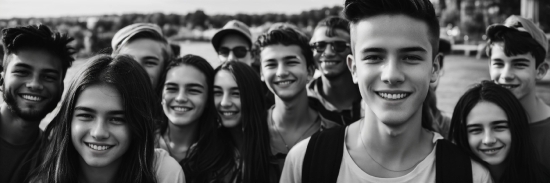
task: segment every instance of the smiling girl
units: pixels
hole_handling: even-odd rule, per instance
[[[184,176],[181,168],[174,159],[169,156],[167,152],[161,149],[154,149],[154,124],[161,112],[152,106],[156,103],[150,82],[144,70],[131,58],[127,56],[117,56],[113,57],[102,55],[90,59],[84,69],[73,80],[64,98],[60,112],[46,130],[45,134],[49,137],[49,142],[46,146],[43,156],[44,161],[34,174],[32,182],[42,182],[46,183],[61,182],[150,182],[169,183],[184,182]]]
[[[206,182],[221,179],[229,171],[230,163],[230,154],[231,148],[225,138],[220,137],[218,118],[214,104],[213,97],[213,84],[214,70],[210,64],[204,59],[198,56],[192,55],[187,55],[170,62],[165,70],[166,74],[163,79],[162,104],[165,116],[165,120],[162,121],[157,146],[169,152],[180,164],[186,173],[188,182]]]
[[[510,91],[498,85],[491,81],[485,81],[467,91],[459,100],[454,110],[450,130],[450,139],[470,154],[473,158],[486,166],[489,170],[493,178],[497,182],[548,182],[549,177],[547,170],[543,169],[538,160],[529,135],[528,120],[525,112],[520,103]]]
[[[270,150],[268,126],[266,121],[265,102],[263,97],[261,81],[254,70],[246,64],[238,62],[226,62],[217,68],[214,80],[214,101],[222,122],[222,134],[228,136],[233,149],[232,153],[233,157],[232,161],[235,162],[232,173],[226,177],[228,182],[278,182],[278,166],[276,162],[269,164],[272,157]]]

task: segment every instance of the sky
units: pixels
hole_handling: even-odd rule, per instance
[[[344,0],[0,0],[0,19],[14,18],[43,17],[76,16],[81,16],[111,14],[136,13],[152,13],[157,12],[168,13],[185,14],[201,9],[208,15],[221,14],[230,14],[245,13],[249,14],[260,13],[284,13],[288,14],[299,13],[306,10],[317,9],[324,7],[331,7],[337,5],[343,6]]]

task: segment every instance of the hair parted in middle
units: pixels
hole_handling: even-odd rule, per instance
[[[78,74],[72,82],[63,100],[60,112],[48,126],[45,133],[47,144],[42,153],[44,161],[33,173],[33,180],[44,183],[65,182],[78,182],[80,174],[79,155],[74,146],[71,139],[71,124],[76,103],[80,94],[89,87],[95,85],[107,85],[113,87],[120,94],[126,122],[129,126],[131,139],[129,148],[122,157],[122,162],[114,181],[127,183],[134,182],[157,182],[154,171],[154,128],[161,113],[160,108],[155,108],[156,101],[150,81],[145,70],[135,61],[131,57],[123,55],[113,57],[105,55],[99,55],[91,58],[86,64],[83,71]]]
[[[213,90],[214,70],[208,61],[201,57],[196,55],[189,54],[171,61],[167,65],[163,73],[160,85],[164,86],[166,78],[166,73],[173,68],[183,65],[191,66],[197,69],[205,75],[207,84],[207,97],[206,106],[202,114],[198,119],[198,140],[194,149],[188,153],[187,157],[180,164],[185,172],[186,182],[207,182],[211,180],[220,180],[228,173],[232,162],[232,154],[227,152],[232,152],[231,147],[220,131],[220,123],[214,103]],[[169,120],[163,113],[163,119],[159,130],[162,136],[167,132]]]
[[[365,19],[381,15],[405,15],[412,18],[426,23],[429,31],[428,33],[432,47],[432,55],[433,59],[438,53],[439,36],[440,32],[439,21],[435,13],[435,10],[430,0],[370,0],[366,1],[362,0],[346,0],[344,4],[343,15],[350,22],[350,26],[352,27],[363,19]],[[352,47],[352,52],[354,52],[353,45]],[[352,45],[355,43],[352,39]]]
[[[216,73],[222,70],[230,71],[237,84],[238,89],[240,93],[241,107],[241,115],[240,122],[244,131],[244,144],[240,151],[242,159],[242,163],[244,168],[243,178],[243,182],[247,183],[258,182],[269,182],[270,178],[269,169],[269,158],[271,154],[269,134],[267,122],[266,110],[264,98],[262,90],[262,83],[258,74],[249,66],[240,62],[227,62],[216,68]]]
[[[512,92],[505,88],[498,85],[492,81],[485,80],[468,90],[459,100],[454,109],[449,134],[449,139],[467,152],[475,160],[487,166],[487,163],[475,155],[469,144],[467,127],[468,123],[467,118],[472,109],[480,102],[490,102],[500,107],[506,114],[508,125],[511,135],[511,146],[506,159],[508,164],[501,180],[505,180],[511,182],[546,182],[543,175],[547,174],[539,165],[535,151],[529,133],[528,117],[526,112],[519,101]]]
[[[300,47],[302,53],[305,58],[308,71],[312,76],[315,69],[316,69],[316,65],[313,56],[313,52],[309,44],[309,38],[302,33],[292,28],[288,27],[282,27],[280,28],[274,29],[260,35],[257,40],[256,43],[260,49],[259,51],[261,52],[261,50],[268,46],[280,44],[286,46],[295,45]]]

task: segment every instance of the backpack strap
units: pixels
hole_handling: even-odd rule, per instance
[[[448,140],[442,139],[437,140],[436,153],[436,183],[471,183],[473,182],[471,161],[469,155],[464,152],[457,146]]]
[[[338,176],[343,154],[343,147],[346,127],[338,127],[321,131],[314,134],[309,141],[305,155],[302,168],[302,183],[332,183],[337,181]]]

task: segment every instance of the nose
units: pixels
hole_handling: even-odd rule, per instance
[[[228,55],[228,61],[237,61],[237,57],[234,55],[233,51],[230,51]]]
[[[220,106],[223,107],[231,107],[232,105],[232,103],[230,98],[229,93],[225,92],[223,95],[222,100],[220,102]]]
[[[494,133],[489,132],[485,132],[484,138],[483,139],[483,143],[484,145],[488,145],[490,146],[495,144],[497,140],[496,139],[493,134]]]
[[[282,78],[283,78],[289,75],[287,68],[282,64],[279,64],[277,68],[276,76]]]
[[[43,88],[43,86],[40,80],[40,76],[36,75],[28,82],[27,82],[26,86],[29,90],[34,91],[41,91]]]
[[[393,59],[389,59],[387,63],[381,66],[382,68],[381,79],[384,83],[392,85],[394,84],[398,84],[404,82],[405,78],[399,65],[397,60]]]
[[[324,56],[326,57],[333,56],[335,55],[334,46],[333,44],[327,44],[327,45],[323,53]]]
[[[188,101],[188,97],[184,89],[181,89],[175,99],[176,102],[180,103],[184,103]]]
[[[98,119],[91,129],[90,134],[94,139],[105,139],[109,138],[110,134],[108,130],[108,127],[105,122],[107,122],[106,121],[102,119]]]
[[[505,69],[504,67],[501,73],[500,78],[501,79],[505,81],[513,81],[511,80],[515,79],[515,74],[513,70],[510,66],[506,66]]]

